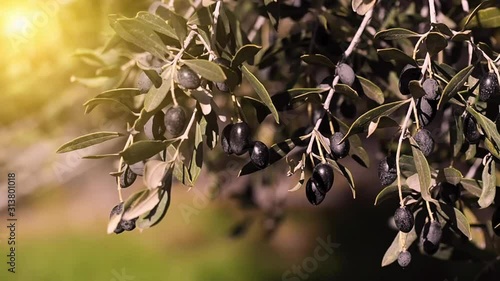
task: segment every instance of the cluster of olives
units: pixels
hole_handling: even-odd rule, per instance
[[[442,236],[442,228],[441,223],[436,220],[431,220],[424,224],[423,228],[420,234],[420,244],[424,252],[429,255],[433,255],[438,251]],[[408,206],[402,206],[395,211],[394,217],[394,221],[396,226],[398,230],[404,233],[409,233],[413,228],[415,224],[414,216]],[[410,264],[411,260],[411,255],[405,248],[398,256],[398,263],[401,267],[405,268]]]
[[[114,231],[114,233],[119,234],[125,231],[130,231],[134,230],[136,226],[135,221],[136,223],[137,218],[134,218],[130,220],[120,220],[120,221]],[[110,214],[110,218],[114,215],[118,215],[123,212],[123,207],[124,203],[123,202],[113,207]]]
[[[311,178],[307,181],[305,190],[308,201],[313,205],[319,205],[324,199],[328,191],[332,188],[334,180],[334,174],[333,169],[328,163],[320,163],[314,167]],[[349,154],[350,147],[349,139],[343,142],[339,142],[346,136],[340,132],[336,132],[329,137],[331,154],[330,157],[334,159],[340,159],[345,157]]]
[[[270,154],[269,149],[262,141],[251,141],[251,129],[245,121],[236,123],[227,125],[223,130],[221,136],[221,143],[223,150],[226,154],[233,154],[240,156],[247,152],[249,153],[251,161],[257,168],[262,169],[269,165],[269,158]]]

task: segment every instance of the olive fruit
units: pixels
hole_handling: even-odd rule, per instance
[[[499,83],[496,74],[493,72],[491,72],[481,78],[479,84],[479,96],[478,96],[480,101],[487,101],[490,97],[498,92],[499,88]]]
[[[348,86],[352,86],[354,82],[356,77],[354,72],[352,68],[348,65],[344,63],[341,63],[341,64],[337,66],[336,71],[339,78],[342,83],[348,85]]]
[[[229,86],[224,82],[215,82],[215,86],[218,87],[216,88],[222,92],[226,92],[226,93],[230,91]],[[216,58],[214,61],[216,64],[221,65],[226,67],[230,67],[230,61],[224,58]]]
[[[494,232],[497,236],[500,236],[500,207],[497,207],[492,216],[492,225]]]
[[[311,178],[307,181],[305,190],[306,192],[306,196],[309,202],[313,205],[318,205],[324,200],[325,196],[325,194],[320,192],[317,187],[316,183]]]
[[[342,143],[338,143],[344,138],[345,135],[341,132],[335,132],[330,138],[330,146],[331,152],[334,157],[339,159],[343,158],[348,155],[350,148],[350,144],[348,139],[344,140]]]
[[[421,76],[421,70],[418,68],[414,66],[410,65],[406,65],[403,69],[400,76],[399,81],[399,89],[401,94],[406,95],[410,95],[409,83],[413,80],[419,80]]]
[[[403,268],[405,268],[410,264],[411,260],[411,254],[409,251],[405,250],[401,252],[400,252],[397,259],[399,265]]]
[[[417,102],[417,114],[419,121],[419,126],[424,127],[431,123],[435,116],[437,111],[436,105],[431,101],[428,100],[424,98],[420,98]]]
[[[144,161],[141,161],[134,163],[128,166],[131,171],[135,174],[141,176],[143,175],[144,167],[145,163]]]
[[[164,122],[166,126],[166,131],[171,135],[174,137],[181,135],[186,125],[187,119],[185,111],[182,106],[171,106],[167,111],[164,118]]]
[[[122,173],[119,178],[120,186],[122,188],[126,188],[132,185],[136,179],[137,175],[133,172],[132,171],[128,165],[127,165]]]
[[[439,244],[441,240],[442,234],[441,224],[437,221],[433,221],[431,222],[427,222],[424,226],[421,235],[421,242],[424,250],[427,254],[432,255],[436,253],[439,248]]]
[[[424,155],[425,156],[429,156],[432,151],[433,151],[434,147],[434,140],[431,135],[430,131],[426,129],[421,129],[415,134],[414,138],[418,145],[421,151]]]
[[[340,105],[340,113],[346,118],[351,119],[355,117],[356,115],[356,107],[354,103],[352,101],[345,99]]]
[[[133,218],[135,219],[127,220],[121,220],[119,224],[122,229],[126,231],[132,231],[136,226],[135,221],[136,223],[137,218]]]
[[[481,135],[478,129],[476,121],[469,113],[464,119],[464,132],[465,138],[469,144],[476,144],[480,141]]]
[[[258,141],[254,142],[253,147],[250,151],[250,158],[252,162],[256,167],[261,168],[265,168],[269,163],[269,150],[267,146],[263,143],[261,141]]]
[[[187,89],[195,89],[199,87],[201,83],[201,80],[199,76],[190,68],[186,65],[184,65],[180,67],[180,68],[177,72],[177,76],[178,82],[181,86]]]
[[[321,163],[317,165],[316,165],[312,173],[312,179],[315,183],[316,187],[321,193],[326,194],[331,188],[333,184],[334,178],[334,174],[333,170],[331,166],[325,163]]]
[[[223,151],[227,154],[231,154],[233,153],[231,149],[230,142],[230,133],[233,126],[232,122],[231,124],[228,124],[223,130],[220,137],[221,139],[221,143]]]
[[[386,186],[392,183],[396,179],[397,175],[395,159],[393,158],[385,157],[384,159],[379,162],[378,169],[378,174],[380,182],[383,186]]]
[[[245,153],[248,149],[250,145],[250,128],[246,122],[240,122],[233,125],[230,132],[229,144],[232,152],[237,155],[241,155]]]
[[[438,90],[439,92],[439,85],[437,81],[431,78],[430,79],[426,79],[423,83],[422,87],[425,92],[425,96],[424,97],[425,99],[434,101],[438,100],[440,96],[439,95]]]
[[[408,233],[410,232],[414,225],[414,219],[413,215],[407,206],[406,206],[398,208],[395,212],[394,217],[394,221],[396,225],[396,226],[401,232]]]
[[[114,215],[120,215],[123,210],[124,203],[122,201],[121,203],[113,207],[110,213],[110,218]],[[114,233],[119,234],[123,232],[124,230],[121,226],[121,225],[119,222],[116,228],[115,227]]]
[[[440,183],[439,184],[439,193],[442,200],[446,203],[452,205],[460,198],[460,184],[456,185],[452,184],[448,182],[442,182]]]
[[[148,139],[153,140],[163,140],[164,138],[164,134],[166,130],[166,127],[164,119],[165,114],[161,110],[158,112],[152,117],[148,120],[144,126],[144,133]]]
[[[143,72],[141,72],[138,77],[135,84],[135,87],[139,89],[140,93],[147,93],[153,85],[153,83],[147,75]]]

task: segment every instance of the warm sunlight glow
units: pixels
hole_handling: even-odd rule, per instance
[[[20,13],[16,13],[9,16],[7,18],[4,23],[4,30],[7,36],[11,36],[22,33],[25,29],[29,22],[28,23],[28,18],[24,15]]]

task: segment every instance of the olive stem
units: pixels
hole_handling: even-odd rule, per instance
[[[407,124],[409,121],[414,107],[415,101],[411,98],[411,103],[409,107],[401,128],[401,133],[399,138],[398,145],[396,153],[396,162],[397,182],[399,197],[401,206],[404,206],[403,197],[402,193],[401,178],[400,161],[399,161],[401,150],[402,143],[407,129]]]
[[[365,15],[362,22],[358,28],[350,44],[346,50],[343,55],[344,60],[349,57],[359,42],[362,34],[368,24],[371,20],[373,13],[373,6]],[[328,110],[335,91],[335,85],[339,82],[340,76],[336,75],[333,80],[329,91],[326,99],[323,106],[324,110],[321,115],[319,119],[317,120],[315,125],[314,130],[318,131],[319,128],[325,113]],[[315,139],[315,134],[313,134],[307,148],[306,153],[311,153],[313,143]]]
[[[419,128],[420,130],[420,124],[417,111],[416,103],[414,101],[413,103],[411,103],[412,108],[413,106],[413,114],[415,119],[417,130],[417,132]],[[413,97],[412,99],[414,100]]]
[[[316,144],[318,148],[320,155],[321,159],[321,163],[326,163],[326,160],[324,156],[322,146],[318,138],[319,137],[314,138],[316,139]]]
[[[179,137],[177,138],[180,140],[175,153],[172,158],[167,162],[173,163],[177,158],[179,154],[180,148],[184,140],[188,139],[188,135],[191,128],[194,122],[197,111],[197,107],[195,107],[192,114],[191,118],[183,134]]]
[[[426,200],[425,203],[426,201],[426,205],[427,209],[431,222],[434,222],[435,219],[434,219],[430,206],[430,202]]]
[[[251,43],[254,39],[256,35],[258,30],[260,30],[266,21],[266,18],[262,16],[259,16],[257,19],[248,35],[248,38]]]

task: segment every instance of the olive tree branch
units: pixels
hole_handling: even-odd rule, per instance
[[[248,38],[251,43],[254,39],[256,35],[258,30],[260,30],[266,21],[266,18],[262,16],[259,16],[253,26],[251,30],[248,35]]]
[[[399,158],[400,158],[402,142],[403,142],[408,125],[407,125],[409,121],[414,108],[414,104],[415,102],[413,98],[412,97],[410,106],[408,108],[405,118],[401,127],[401,133],[399,138],[398,145],[396,153],[396,164],[397,182],[399,197],[401,206],[404,206],[402,191],[401,182],[401,177],[400,162]]]
[[[344,60],[350,56],[354,49],[358,44],[360,42],[361,36],[364,31],[371,20],[373,13],[373,6],[365,15],[362,22],[358,28],[350,44],[346,50],[343,55]],[[316,122],[314,129],[316,132],[319,128],[326,111],[328,111],[329,107],[335,91],[335,85],[339,82],[340,76],[336,75],[333,80],[329,91],[326,99],[324,103],[323,108],[325,109],[322,113],[320,117]],[[315,134],[312,135],[307,148],[306,153],[311,153],[313,144],[315,139]]]

